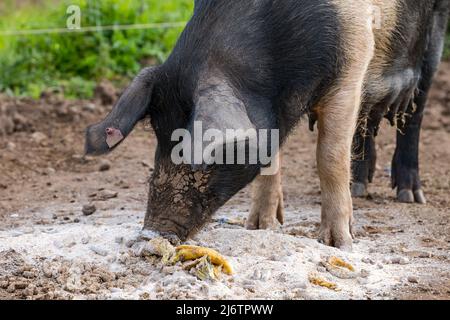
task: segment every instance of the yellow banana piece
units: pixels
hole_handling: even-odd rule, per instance
[[[320,286],[336,291],[340,291],[335,283],[332,283],[316,275],[310,275],[309,277],[309,281],[313,284],[319,286]]]
[[[350,264],[339,258],[334,256],[333,256],[328,259],[328,263],[332,265],[333,266],[338,267],[345,268],[353,272],[355,271],[354,267]]]
[[[229,275],[233,275],[233,271],[231,266],[226,259],[222,256],[216,251],[212,249],[196,246],[186,245],[182,245],[177,247],[176,248],[175,262],[180,260],[184,261],[195,260],[200,258],[204,256],[208,256],[212,264],[222,267],[223,272]]]

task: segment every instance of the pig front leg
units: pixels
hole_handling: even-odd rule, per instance
[[[259,175],[252,184],[252,208],[246,223],[246,228],[250,230],[265,229],[275,229],[284,222],[284,204],[281,177],[281,169],[279,169],[277,173],[273,175]]]

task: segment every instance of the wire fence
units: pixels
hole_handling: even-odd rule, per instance
[[[76,29],[61,28],[41,29],[13,30],[0,31],[0,36],[17,36],[36,35],[45,34],[68,33],[73,33],[96,32],[110,31],[129,30],[159,29],[164,29],[184,27],[186,24],[186,22],[166,22],[164,23],[133,24],[126,25],[92,26],[87,27],[83,27]]]

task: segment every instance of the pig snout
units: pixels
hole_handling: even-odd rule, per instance
[[[175,233],[169,232],[162,232],[158,231],[150,230],[144,228],[140,233],[139,235],[139,239],[145,241],[147,241],[158,238],[162,238],[166,239],[173,245],[177,245],[181,244],[181,240]]]

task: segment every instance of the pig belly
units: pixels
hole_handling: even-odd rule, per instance
[[[385,116],[394,124],[397,118],[408,112],[408,108],[412,106],[417,90],[420,78],[420,72],[416,71],[411,68],[406,68],[402,70],[389,70],[382,75],[376,76],[368,75],[365,87],[365,91],[362,109],[362,115],[372,115],[371,118],[374,118],[375,114],[382,117]]]

